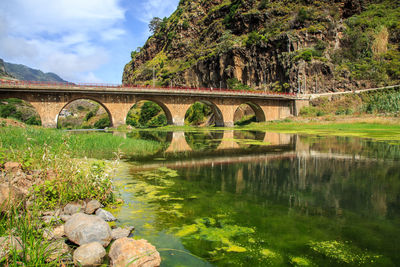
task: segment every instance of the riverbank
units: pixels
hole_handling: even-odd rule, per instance
[[[64,227],[63,222],[69,223],[69,219],[64,218],[72,215],[76,212],[85,212],[92,219],[97,220],[98,214],[92,215],[94,211],[87,213],[87,207],[91,201],[95,201],[104,206],[116,205],[118,201],[111,178],[121,156],[124,152],[135,153],[150,153],[158,148],[156,142],[141,140],[132,140],[110,134],[72,135],[67,132],[28,126],[12,123],[12,127],[2,122],[0,132],[0,265],[11,266],[17,265],[36,266],[60,266],[72,264],[72,255],[76,255],[76,245],[67,242],[72,242],[79,245],[68,233],[66,228],[64,233],[59,233]],[[111,242],[111,227],[104,222],[107,234],[107,240]],[[75,207],[80,206],[72,212],[67,207],[71,205]],[[87,159],[97,157],[103,160]],[[131,240],[126,240],[128,247]]]
[[[396,117],[382,116],[382,117],[370,115],[354,116],[328,115],[330,116],[312,117],[293,117],[280,121],[276,121],[256,123],[252,123],[244,126],[228,127],[204,127],[182,126],[169,126],[147,129],[128,129],[125,127],[118,128],[118,130],[131,132],[140,131],[157,131],[161,132],[180,131],[186,131],[190,132],[195,131],[219,131],[223,130],[246,131],[262,131],[271,132],[292,133],[321,135],[344,136],[352,136],[366,138],[371,138],[377,140],[387,140],[400,141],[400,117]]]
[[[346,136],[352,136],[365,138],[369,138],[377,140],[387,140],[400,141],[400,117],[388,117],[366,116],[355,117],[347,116],[326,116],[324,117],[315,117],[311,118],[303,117],[298,117],[276,122],[254,123],[236,129],[247,130],[255,130],[276,132],[321,135]]]

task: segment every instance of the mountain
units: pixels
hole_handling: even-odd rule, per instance
[[[5,71],[12,76],[18,79],[19,80],[40,81],[67,82],[61,78],[57,75],[53,73],[49,72],[50,73],[43,73],[41,70],[33,69],[21,64],[14,64],[5,62],[2,60],[0,60],[4,62]]]
[[[267,90],[291,92],[319,92],[338,91],[400,83],[400,2],[387,0],[322,0],[318,1],[302,0],[191,0],[181,0],[175,12],[167,19],[154,18],[149,25],[153,33],[144,45],[131,53],[132,60],[125,66],[122,80],[124,84],[152,84],[154,70],[157,85],[165,85],[204,87],[214,87]]]
[[[13,77],[8,73],[7,72],[5,68],[5,64],[3,60],[1,58],[0,61],[0,78],[3,79],[13,79]]]

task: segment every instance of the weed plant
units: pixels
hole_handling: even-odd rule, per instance
[[[39,212],[36,206],[27,211],[22,204],[15,207],[9,207],[8,212],[0,216],[0,236],[10,238],[14,238],[18,237],[11,246],[3,250],[3,252],[9,252],[5,255],[0,253],[0,266],[60,266],[61,260],[63,255],[58,255],[51,261],[48,260],[52,254],[57,253],[54,247],[52,247],[50,242],[43,237],[43,233],[45,226],[42,221],[40,221],[38,214]],[[4,240],[0,246],[6,245]]]

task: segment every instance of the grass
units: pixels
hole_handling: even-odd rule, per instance
[[[0,171],[5,162],[13,161],[21,163],[23,172],[32,174],[34,181],[29,193],[20,201],[32,204],[26,205],[13,202],[4,212],[0,212],[0,237],[9,236],[16,236],[21,239],[22,251],[12,248],[6,256],[0,256],[0,265],[11,266],[23,265],[28,266],[61,266],[60,256],[47,262],[52,252],[54,245],[44,239],[43,234],[44,229],[51,226],[40,221],[40,212],[59,208],[72,201],[91,199],[97,199],[105,205],[115,202],[115,197],[110,175],[115,166],[111,161],[88,159],[82,157],[114,158],[119,159],[125,152],[127,155],[151,153],[161,147],[160,143],[153,141],[136,140],[113,135],[108,133],[72,134],[58,130],[27,126],[25,128],[9,126],[0,127]]]
[[[400,141],[400,121],[391,121],[387,120],[379,121],[378,119],[370,120],[354,120],[348,119],[348,122],[322,121],[294,121],[272,122],[252,124],[239,128],[245,130],[257,130],[290,133],[315,134],[322,135],[349,136],[354,136],[367,138],[371,138],[377,140],[391,140]]]
[[[7,150],[30,153],[32,158],[37,158],[32,154],[43,154],[46,149],[53,153],[57,153],[66,150],[73,157],[85,157],[102,159],[106,158],[111,159],[119,156],[115,153],[130,155],[138,154],[145,155],[153,153],[161,148],[162,144],[154,141],[137,140],[126,138],[122,136],[115,136],[110,133],[97,133],[93,132],[89,134],[84,133],[78,134],[74,134],[54,129],[45,129],[37,127],[29,127],[25,128],[13,127],[0,127],[0,147]],[[33,146],[36,149],[28,149]]]

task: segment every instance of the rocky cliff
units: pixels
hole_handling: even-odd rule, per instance
[[[319,92],[345,90],[398,83],[400,75],[400,6],[399,1],[337,0],[304,1],[292,0],[206,0],[181,0],[177,9],[169,18],[153,19],[150,26],[153,34],[142,47],[131,53],[132,60],[124,67],[123,84],[148,84],[202,87],[245,88],[292,92]]]

